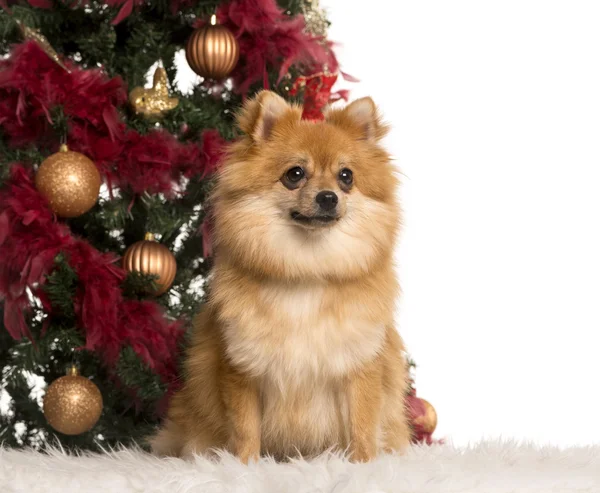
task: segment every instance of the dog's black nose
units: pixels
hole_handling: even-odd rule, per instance
[[[329,211],[335,208],[338,202],[338,196],[332,191],[326,190],[318,193],[315,199],[317,203],[322,210]]]

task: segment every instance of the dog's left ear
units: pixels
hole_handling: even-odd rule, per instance
[[[288,104],[282,97],[271,91],[261,91],[257,96],[245,104],[237,119],[240,129],[257,143],[265,142],[271,137],[275,124],[287,114],[298,119],[297,110]]]
[[[370,97],[364,97],[354,101],[341,110],[337,109],[331,109],[326,115],[326,120],[330,123],[340,126],[353,133],[361,140],[373,141],[377,141],[385,136],[388,130],[387,126],[383,123],[377,107],[374,102]]]

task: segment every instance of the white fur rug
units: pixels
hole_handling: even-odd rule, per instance
[[[297,493],[373,493],[387,492],[400,493],[459,493],[581,492],[600,493],[600,447],[572,448],[563,450],[497,442],[480,444],[468,449],[458,449],[448,445],[414,448],[405,456],[383,456],[368,464],[353,464],[338,455],[326,455],[314,460],[280,464],[264,459],[258,463],[245,466],[226,454],[218,461],[211,461],[198,457],[193,463],[175,459],[159,459],[136,450],[123,450],[100,455],[68,456],[56,450],[43,454],[37,452],[0,449],[0,492],[5,493],[65,492],[138,493],[165,492],[169,493],[224,492]]]

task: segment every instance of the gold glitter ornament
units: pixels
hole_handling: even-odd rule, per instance
[[[71,72],[62,62],[59,57],[57,53],[54,49],[50,44],[44,35],[38,30],[31,28],[25,25],[21,22],[17,20],[17,23],[24,39],[28,40],[32,40],[36,42],[45,53],[56,63],[62,68],[69,73]]]
[[[435,430],[437,426],[437,414],[435,409],[426,399],[419,398],[425,408],[425,414],[415,419],[415,424],[420,425],[425,433],[432,434]]]
[[[167,74],[164,68],[160,66],[156,68],[153,79],[153,88],[136,87],[130,92],[129,101],[132,107],[137,114],[142,114],[149,118],[160,118],[164,113],[173,109],[179,104],[178,98],[170,98],[168,90],[168,83]]]
[[[319,7],[319,0],[304,0],[302,7],[302,11],[305,21],[305,32],[317,37],[326,37],[329,24],[325,11]]]
[[[176,260],[172,252],[165,246],[157,242],[152,233],[146,233],[144,240],[132,244],[126,251],[123,257],[123,268],[129,272],[138,272],[159,276],[156,280],[157,290],[152,293],[155,295],[160,295],[166,292],[170,287],[174,281],[177,269]]]
[[[73,366],[68,371],[66,376],[59,378],[50,384],[43,399],[43,412],[50,426],[57,431],[66,435],[77,435],[90,430],[97,422],[102,412],[103,406],[102,396],[97,386],[89,379],[79,375],[77,368]]]
[[[233,33],[227,27],[217,24],[216,15],[212,15],[210,23],[194,31],[188,40],[186,47],[186,58],[191,69],[202,77],[218,80],[225,79],[235,67],[239,58],[239,44]]]
[[[36,188],[48,201],[52,210],[59,216],[65,218],[70,218],[79,216],[91,209],[97,201],[101,183],[101,177],[94,163],[83,154],[71,151],[63,144],[58,152],[50,156],[43,161],[38,170],[35,179]]]

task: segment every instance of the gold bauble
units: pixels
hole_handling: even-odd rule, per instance
[[[135,243],[127,249],[123,258],[123,268],[129,272],[138,272],[159,276],[156,280],[157,290],[152,294],[160,295],[167,291],[173,283],[177,269],[175,257],[169,249],[156,241],[151,233],[147,233],[144,240]]]
[[[102,396],[97,386],[89,379],[79,375],[76,367],[71,367],[66,376],[57,379],[48,387],[43,400],[43,411],[47,421],[56,431],[68,435],[77,435],[90,430],[97,422],[102,412],[103,406]]]
[[[153,87],[147,89],[143,87],[136,87],[130,92],[129,101],[135,112],[139,114],[143,114],[146,118],[156,119],[160,118],[164,113],[177,107],[179,102],[178,98],[170,98],[168,90],[168,81],[166,72],[163,67],[157,67],[153,79]]]
[[[437,424],[437,414],[434,407],[425,399],[419,398],[425,408],[425,414],[415,419],[415,424],[420,425],[424,432],[430,434],[434,432],[436,428]]]
[[[239,45],[233,33],[226,27],[222,25],[216,24],[216,16],[213,15],[210,23],[196,30],[190,37],[187,43],[186,50],[186,58],[192,70],[202,77],[219,80],[226,78],[236,66],[239,56]]]
[[[69,151],[66,145],[62,145],[59,152],[52,155],[43,161],[38,170],[35,179],[36,188],[48,201],[52,210],[59,216],[65,218],[70,218],[79,216],[91,209],[97,201],[101,183],[101,178],[96,166],[92,161],[81,153]]]

